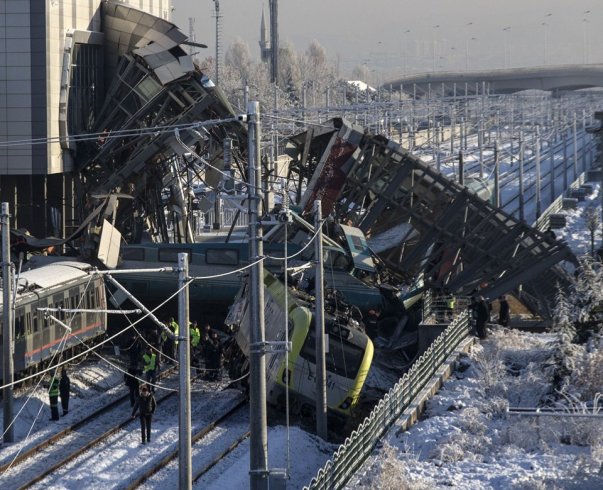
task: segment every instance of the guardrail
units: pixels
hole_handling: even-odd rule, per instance
[[[470,328],[468,311],[464,311],[437,338],[378,404],[371,413],[337,450],[333,456],[317,474],[305,489],[311,490],[318,489],[338,489],[343,487],[354,473],[364,462],[371,453],[379,440],[420,392],[443,363],[454,350],[470,333]]]
[[[565,190],[563,194],[562,194],[554,200],[534,223],[532,226],[542,232],[548,229],[549,223],[550,215],[559,212],[563,207],[563,200],[565,197]],[[576,189],[580,187],[585,181],[587,171],[584,171],[576,180],[570,184],[569,189]]]

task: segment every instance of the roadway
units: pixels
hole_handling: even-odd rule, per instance
[[[506,69],[448,72],[434,72],[411,75],[398,78],[388,81],[382,85],[382,89],[398,88],[402,85],[404,91],[417,97],[422,97],[431,91],[446,95],[460,94],[492,93],[505,94],[528,90],[542,90],[546,91],[565,90],[574,90],[598,87],[603,87],[603,64],[579,64],[573,65],[546,66],[529,68],[510,68]]]

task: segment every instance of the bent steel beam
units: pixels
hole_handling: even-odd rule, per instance
[[[307,170],[311,172],[311,183],[301,201],[315,195],[327,196],[326,203],[339,219],[359,227],[370,237],[408,222],[419,235],[413,242],[397,245],[380,253],[380,257],[401,280],[409,281],[422,271],[431,286],[444,287],[467,294],[478,288],[485,294],[504,293],[526,283],[539,285],[533,288],[544,292],[550,302],[554,297],[554,284],[568,285],[568,278],[550,267],[565,259],[574,259],[571,250],[562,243],[549,239],[543,234],[460,186],[382,136],[374,136],[342,119],[329,121],[331,132],[323,131],[320,139],[307,144],[304,133],[291,139],[306,156]],[[543,303],[540,309],[544,315],[551,310]],[[546,272],[545,285],[540,281]]]

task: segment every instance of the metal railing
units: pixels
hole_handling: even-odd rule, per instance
[[[550,220],[550,215],[557,213],[563,209],[563,201],[565,197],[565,193],[563,193],[553,201],[535,222],[532,226],[542,232],[548,229]],[[587,170],[579,176],[577,180],[570,184],[569,189],[578,189],[585,181]]]
[[[338,489],[343,487],[354,473],[364,462],[371,453],[377,443],[385,433],[411,403],[454,350],[470,333],[469,313],[464,310],[419,358],[410,369],[383,398],[371,413],[337,450],[333,456],[317,474],[305,489]]]

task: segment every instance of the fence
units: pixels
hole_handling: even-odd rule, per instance
[[[549,206],[535,222],[532,226],[542,232],[548,229],[551,214],[555,214],[563,209],[563,201],[565,197],[565,194],[562,194],[553,201]],[[583,172],[578,178],[578,179],[571,184],[569,188],[572,189],[578,189],[585,182],[586,172]]]
[[[359,467],[363,464],[383,435],[410,404],[437,371],[442,364],[460,343],[469,335],[470,329],[468,312],[464,310],[417,360],[411,368],[385,396],[356,430],[351,434],[314,478],[306,489],[335,489],[342,488]]]

